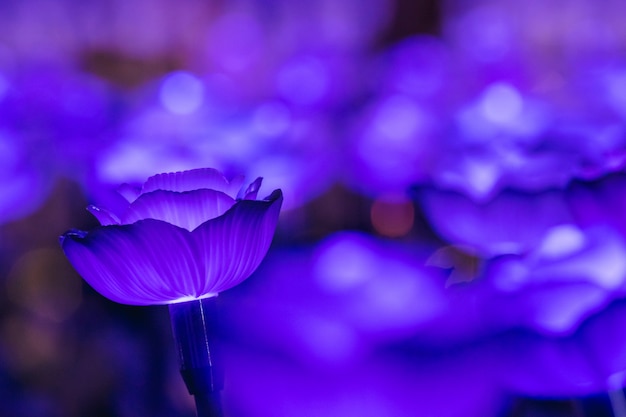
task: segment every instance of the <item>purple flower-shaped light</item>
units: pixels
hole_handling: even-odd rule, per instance
[[[255,200],[262,178],[256,179],[248,188],[239,190],[244,178],[238,177],[229,182],[215,169],[199,169],[188,171],[155,175],[147,180],[141,189],[122,187],[119,192],[130,202],[127,210],[119,215],[93,206],[88,208],[103,226],[89,232],[69,231],[61,237],[62,247],[70,261],[82,277],[101,294],[116,302],[134,305],[169,304],[214,296],[246,279],[257,267],[267,252],[275,230],[282,201],[282,191],[276,190],[265,200]]]

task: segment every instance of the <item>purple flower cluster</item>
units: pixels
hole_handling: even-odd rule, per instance
[[[99,393],[118,390],[108,411],[66,406],[40,415],[134,415],[128,393],[150,378],[159,394],[175,390],[165,383],[174,369],[164,351],[149,357],[153,338],[172,339],[156,310],[115,305],[169,305],[184,380],[194,396],[210,385],[212,395],[223,382],[211,355],[221,351],[227,376],[223,394],[225,411],[244,416],[521,416],[529,401],[568,398],[585,409],[588,397],[607,392],[623,397],[626,339],[619,334],[626,318],[626,77],[623,5],[617,0],[569,2],[353,0],[201,2],[92,0],[84,3],[13,0],[0,7],[0,272],[7,283],[0,295],[0,398],[4,399],[53,370],[64,338],[90,362],[103,356],[126,370],[118,380],[101,370],[81,379],[100,382]],[[189,404],[150,392],[144,395],[162,414],[191,413]],[[109,317],[100,343],[89,317]],[[206,340],[201,349],[188,349],[190,340]],[[73,227],[61,237],[62,252],[50,239]],[[64,254],[79,275],[71,276]],[[206,313],[219,304],[220,317]]]

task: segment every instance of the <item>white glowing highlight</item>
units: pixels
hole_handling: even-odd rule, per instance
[[[189,296],[181,297],[172,301],[168,301],[167,304],[181,303],[186,302],[197,300],[202,300],[202,299],[214,297],[218,296],[218,293],[208,293],[201,296],[202,297]]]
[[[626,278],[626,254],[623,247],[618,244],[610,244],[599,248],[593,252],[585,262],[581,262],[579,266],[584,271],[589,273],[596,283],[608,289],[616,289],[623,285]]]
[[[480,107],[483,115],[486,119],[493,123],[500,124],[507,124],[516,121],[521,115],[523,108],[523,100],[517,90],[508,84],[504,83],[494,83],[484,93],[480,103]]]
[[[349,290],[361,284],[369,279],[371,275],[376,273],[378,265],[374,259],[375,255],[361,244],[352,240],[343,238],[345,239],[331,241],[324,249],[314,266],[314,275],[320,286],[330,292],[341,292]]]
[[[563,261],[546,266],[541,273],[548,279],[562,279],[569,280],[573,277],[583,279],[607,290],[614,290],[621,287],[624,283],[626,279],[626,249],[620,241],[611,239],[600,244],[588,244],[573,256],[566,252],[562,252],[567,256]]]
[[[464,166],[462,178],[471,186],[472,192],[476,197],[481,198],[487,196],[495,187],[498,181],[500,172],[499,168],[490,162],[486,161],[474,161],[470,160],[465,163]]]
[[[572,225],[560,225],[549,230],[542,243],[540,249],[540,253],[547,258],[558,258],[572,254],[581,250],[584,246],[586,242],[585,236],[580,229]]]
[[[195,111],[203,104],[204,96],[204,87],[202,83],[198,78],[187,72],[182,71],[178,71],[170,74],[165,78],[160,88],[159,97],[161,104],[169,111],[176,114],[189,114]]]

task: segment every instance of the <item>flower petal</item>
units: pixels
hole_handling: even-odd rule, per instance
[[[131,185],[127,183],[122,183],[116,190],[118,194],[124,198],[127,202],[131,203],[137,199],[141,193],[141,188]]]
[[[241,200],[223,215],[217,218],[206,222],[194,230],[192,234],[195,238],[197,243],[199,258],[204,265],[206,276],[202,292],[220,292],[236,285],[248,277],[258,266],[264,257],[270,245],[277,224],[279,212],[283,199],[281,190],[276,190],[264,201]]]
[[[97,207],[93,205],[88,205],[87,209],[100,223],[102,226],[113,225],[119,225],[120,221],[118,217],[113,213],[105,209]]]
[[[123,224],[130,224],[142,219],[152,218],[164,221],[186,229],[190,231],[206,221],[222,215],[235,204],[234,200],[223,192],[206,189],[201,189],[188,192],[178,192],[158,190],[143,194],[134,202],[130,206],[123,219]]]
[[[148,219],[129,225],[101,227],[89,233],[72,231],[61,236],[61,245],[71,263],[81,276],[97,291],[104,296],[119,303],[135,305],[164,304],[181,298],[202,296],[195,284],[204,275],[201,266],[196,260],[197,251],[191,235],[188,231],[160,221]]]
[[[209,168],[204,168],[180,172],[159,174],[149,178],[143,186],[141,193],[142,194],[157,190],[166,190],[180,192],[190,191],[200,189],[211,189],[223,192],[234,198],[235,198],[244,180],[243,176],[238,176],[229,181],[217,170]]]
[[[243,199],[246,200],[256,200],[258,192],[262,184],[262,177],[258,177],[257,179],[250,184],[243,194]]]

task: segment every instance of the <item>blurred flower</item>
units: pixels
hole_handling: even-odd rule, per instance
[[[621,389],[625,384],[626,356],[623,351],[626,347],[626,339],[622,333],[614,330],[621,328],[626,322],[626,306],[623,300],[614,302],[592,315],[578,326],[576,330],[570,334],[559,337],[542,335],[522,330],[514,330],[498,335],[487,341],[484,347],[488,356],[493,359],[492,365],[494,369],[499,369],[500,386],[522,395],[547,397],[564,396],[581,396]],[[578,300],[578,296],[572,293],[567,303],[575,304]]]
[[[352,188],[367,195],[377,195],[402,192],[413,183],[427,179],[432,168],[433,158],[438,154],[444,128],[448,118],[450,95],[455,91],[448,86],[452,74],[448,48],[439,39],[429,36],[415,36],[404,40],[370,61],[365,68],[371,79],[377,82],[370,85],[372,98],[360,109],[354,112],[346,133],[347,140],[344,149],[346,162],[343,173],[344,180]]]
[[[611,376],[623,369],[624,351],[612,345],[623,347],[626,339],[609,330],[610,324],[624,321],[623,307],[616,311],[613,307],[626,293],[626,247],[623,238],[610,229],[598,227],[582,229],[573,224],[553,226],[533,248],[520,255],[502,256],[486,262],[472,282],[445,287],[445,270],[426,266],[424,248],[373,238],[361,233],[345,232],[334,234],[313,249],[295,248],[274,253],[258,272],[265,277],[263,287],[250,282],[223,298],[230,341],[231,370],[269,375],[286,371],[283,361],[298,369],[296,377],[288,372],[283,375],[293,381],[293,403],[277,398],[277,404],[298,407],[319,396],[325,407],[336,407],[334,398],[302,389],[322,374],[346,378],[341,397],[364,382],[350,376],[369,365],[392,358],[421,370],[404,383],[421,389],[425,369],[415,364],[430,364],[438,378],[446,379],[462,369],[471,374],[480,368],[482,388],[504,387],[514,394],[552,395],[577,395],[601,392]],[[261,402],[269,399],[260,395],[240,377],[237,383],[241,388],[229,394]],[[257,352],[256,365],[248,367],[234,364],[251,353]],[[377,390],[381,402],[386,404],[395,395]],[[392,367],[376,371],[382,379]],[[443,408],[440,414],[461,415]],[[607,346],[603,332],[610,336],[612,343]],[[464,267],[453,260],[449,268]],[[530,366],[536,362],[546,363],[545,367]],[[269,398],[276,398],[272,392],[265,392]],[[430,407],[425,398],[421,406]],[[485,391],[494,396],[505,394]]]
[[[119,216],[104,209],[92,206],[88,208],[103,226],[90,232],[70,231],[61,236],[62,247],[74,267],[98,292],[116,302],[138,305],[173,303],[214,296],[246,279],[258,266],[269,247],[277,222],[283,194],[277,189],[265,200],[255,200],[261,181],[260,177],[246,189],[241,189],[237,198],[237,191],[243,179],[239,177],[229,182],[217,171],[210,168],[156,175],[148,179],[141,189],[121,186],[120,192],[129,202],[127,210]]]
[[[336,104],[351,95],[355,81],[360,80],[362,72],[360,67],[363,51],[370,47],[389,21],[394,5],[388,0],[345,1],[340,4],[329,0],[319,0],[311,2],[277,0],[261,5],[254,1],[245,0],[240,2],[224,4],[219,14],[206,28],[206,33],[196,45],[197,52],[193,57],[196,68],[204,68],[208,73],[219,74],[232,82],[232,93],[245,103],[257,102],[278,95],[298,106],[314,106]]]
[[[548,229],[544,237],[533,248],[522,254],[503,256],[487,261],[479,274],[471,284],[450,292],[449,296],[455,299],[455,307],[450,312],[449,323],[457,323],[461,315],[457,309],[460,304],[465,304],[475,312],[475,321],[490,333],[505,329],[525,327],[535,332],[553,337],[570,335],[576,332],[580,324],[615,300],[623,297],[626,293],[626,246],[623,238],[607,227],[580,228],[573,224],[562,224]],[[443,327],[452,327],[442,322],[434,324]],[[440,335],[442,330],[435,330]],[[457,263],[453,268],[461,266]]]
[[[251,294],[249,299],[234,301],[230,309],[228,299],[222,298],[225,319],[229,322],[228,328],[239,329],[247,341],[254,340],[255,345],[279,350],[281,354],[295,359],[308,366],[328,368],[350,366],[359,361],[380,346],[404,339],[446,310],[447,303],[444,291],[444,271],[424,265],[427,253],[415,247],[371,236],[361,232],[337,232],[310,248],[292,248],[273,252],[257,273],[263,277],[263,285],[256,286],[252,282],[230,295]]]
[[[537,246],[550,228],[558,225],[572,222],[572,216],[566,200],[566,194],[558,190],[552,190],[536,193],[507,190],[500,193],[489,201],[480,203],[463,194],[430,187],[415,187],[412,194],[422,208],[432,227],[444,240],[453,245],[462,245],[468,247],[482,257],[488,258],[504,254],[522,254]]]
[[[148,97],[142,100],[137,110],[127,115],[117,142],[96,156],[95,171],[90,179],[94,184],[93,189],[106,189],[108,185],[124,182],[132,183],[148,176],[148,167],[157,167],[159,171],[179,171],[208,166],[214,167],[226,173],[242,173],[251,178],[262,175],[267,186],[284,189],[286,195],[282,209],[287,210],[301,206],[326,190],[334,181],[338,170],[334,124],[328,114],[321,112],[299,113],[288,103],[274,98],[244,107],[228,94],[223,77],[202,77],[183,70],[165,75],[161,81],[147,86],[141,94]],[[109,207],[113,204],[104,192],[95,198]]]
[[[566,187],[573,179],[592,179],[623,169],[626,155],[626,139],[623,114],[623,70],[620,64],[622,33],[615,27],[612,16],[621,12],[624,6],[615,1],[598,8],[594,2],[582,1],[563,7],[531,0],[523,5],[514,2],[485,0],[468,7],[455,0],[448,3],[443,32],[454,60],[455,78],[463,82],[447,85],[459,99],[449,116],[449,129],[441,147],[444,151],[434,165],[433,180],[438,186],[463,192],[477,201],[487,201],[505,188],[532,191]]]
[[[501,413],[506,398],[493,376],[496,370],[493,358],[477,350],[428,355],[415,352],[404,354],[396,352],[392,355],[377,352],[361,362],[348,368],[328,368],[306,367],[280,355],[267,355],[248,344],[240,349],[230,345],[225,358],[229,371],[229,388],[224,394],[226,407],[232,415],[243,415],[251,417],[287,417],[301,415],[310,415],[334,417],[402,417],[407,416],[470,417],[491,417],[507,415]]]
[[[66,176],[80,182],[91,167],[92,160],[99,151],[108,146],[109,134],[114,125],[112,110],[113,95],[111,89],[104,83],[65,64],[46,62],[21,62],[19,70],[3,61],[0,55],[0,177],[1,181],[0,190],[0,223],[17,219],[32,212],[45,200],[59,177]]]
[[[626,209],[626,175],[623,173],[616,173],[592,182],[577,182],[572,184],[567,195],[568,202],[572,209],[572,213],[577,223],[587,227],[600,226],[609,227],[626,236],[626,218],[623,214]]]

